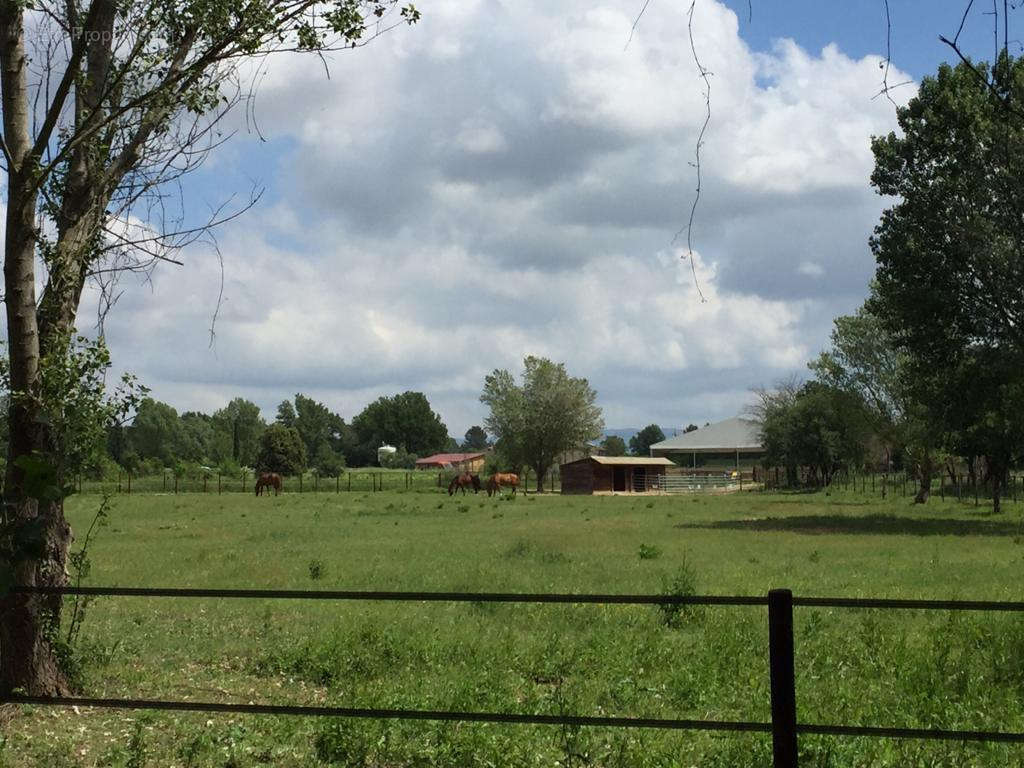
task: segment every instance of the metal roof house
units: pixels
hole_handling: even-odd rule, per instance
[[[651,457],[669,457],[683,467],[717,469],[755,465],[764,457],[764,449],[761,441],[758,423],[752,420],[737,417],[709,425],[687,433],[683,433],[650,446]]]

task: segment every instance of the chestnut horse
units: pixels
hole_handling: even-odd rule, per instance
[[[475,494],[481,490],[481,485],[479,475],[465,472],[455,476],[449,485],[448,490],[449,496],[453,495],[460,488],[465,496],[467,486],[472,486]]]
[[[496,473],[489,478],[487,485],[487,492],[489,497],[494,493],[500,494],[501,487],[509,485],[512,489],[512,495],[515,496],[519,482],[519,475],[512,473]]]
[[[270,487],[274,488],[275,496],[279,494],[282,488],[282,479],[279,474],[270,472],[265,472],[260,474],[255,484],[255,492],[256,496],[260,496],[265,489],[268,496]]]

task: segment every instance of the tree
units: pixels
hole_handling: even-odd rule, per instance
[[[827,486],[836,472],[862,463],[868,434],[863,402],[858,395],[810,380],[798,388],[786,384],[773,392],[763,392],[759,409],[760,430],[767,462],[786,467],[788,480],[795,485],[797,480],[796,469],[803,466],[810,478]]]
[[[180,442],[177,451],[177,457],[193,463],[202,463],[210,460],[214,433],[213,421],[210,415],[193,411],[188,411],[181,414],[180,419]]]
[[[238,72],[244,58],[277,50],[318,50],[359,44],[370,20],[399,7],[396,0],[268,0],[239,6],[224,0],[187,0],[171,4],[129,0],[73,0],[69,2],[2,0],[0,4],[0,99],[5,186],[4,285],[11,399],[5,501],[11,525],[32,526],[42,545],[3,555],[6,570],[18,557],[17,583],[62,586],[70,536],[60,498],[36,499],[28,490],[24,457],[35,457],[52,468],[64,466],[59,436],[42,415],[53,406],[42,401],[44,360],[67,359],[83,288],[91,276],[102,289],[107,309],[117,298],[112,284],[121,270],[147,271],[229,214],[217,214],[203,225],[185,221],[185,204],[168,218],[169,197],[162,188],[200,166],[206,154],[221,142],[216,123],[246,93]],[[59,613],[59,600],[3,595],[0,607],[0,693],[19,687],[31,693],[68,693],[68,686],[45,632]],[[36,260],[46,268],[42,294],[36,299]],[[419,18],[413,6],[400,7],[401,20],[411,23]]]
[[[128,429],[128,438],[131,447],[141,459],[153,458],[157,459],[165,466],[172,466],[178,457],[176,449],[182,442],[182,429],[177,412],[171,405],[147,397],[141,402],[131,425]]]
[[[631,437],[629,443],[630,453],[636,456],[648,456],[650,452],[650,446],[661,441],[665,440],[665,435],[661,428],[656,424],[650,424]]]
[[[306,466],[306,454],[305,447],[297,429],[273,423],[263,431],[260,437],[258,453],[256,459],[256,468],[260,471],[276,472],[282,474],[300,474]]]
[[[437,413],[432,410],[428,400],[422,393],[408,391],[399,395],[378,398],[353,419],[352,426],[358,440],[358,454],[361,464],[370,465],[376,462],[376,449],[383,444],[390,444],[404,449],[409,453],[422,456],[446,450],[449,442],[448,430]]]
[[[896,455],[908,460],[918,481],[915,503],[927,503],[935,467],[935,454],[942,440],[940,431],[925,404],[916,399],[910,385],[912,380],[908,356],[898,345],[881,320],[866,307],[859,308],[855,315],[836,317],[831,337],[832,346],[808,365],[821,383],[858,395],[864,403],[871,427],[886,450],[888,467]]]
[[[293,427],[297,430],[305,446],[307,456],[312,459],[314,467],[323,474],[336,474],[344,464],[345,460],[342,451],[346,426],[342,418],[328,409],[325,405],[297,392],[294,399],[294,408],[290,401],[284,401],[279,405],[276,422],[284,426]]]
[[[252,466],[256,461],[260,435],[266,427],[258,405],[240,397],[232,400],[223,408],[213,414],[212,421],[216,433],[214,439],[215,443],[228,448],[227,456],[215,456],[218,461],[229,458],[239,465]]]
[[[497,437],[497,450],[516,466],[529,465],[536,474],[538,492],[543,492],[544,478],[559,454],[579,448],[600,436],[603,428],[600,408],[595,404],[596,393],[585,379],[569,377],[563,364],[556,364],[547,359],[530,356],[525,359],[521,385],[517,385],[511,373],[506,370],[496,370],[486,377],[481,400],[491,410],[484,424],[488,432]]]
[[[486,431],[480,426],[474,425],[469,428],[465,434],[462,449],[467,452],[484,451],[488,446],[488,437]]]
[[[601,447],[604,451],[605,455],[614,457],[619,456],[624,456],[626,453],[626,444],[622,437],[614,435],[610,435],[605,437],[601,443]]]
[[[1024,102],[1024,61],[1011,59],[1004,51],[994,66],[964,62],[954,67],[941,65],[936,76],[923,78],[918,95],[897,112],[901,132],[873,140],[875,162],[872,183],[881,195],[897,197],[898,202],[884,212],[870,243],[877,262],[876,289],[869,303],[908,360],[909,379],[915,400],[928,406],[929,420],[955,444],[985,456],[991,467],[1001,468],[1009,458],[1024,453],[1019,430],[1014,430],[1024,365],[1024,237],[1019,215],[1024,206],[1024,114],[1017,106]],[[1000,469],[994,477],[993,504],[997,510],[1004,473]]]

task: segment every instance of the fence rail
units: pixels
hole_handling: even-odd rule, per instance
[[[768,606],[771,722],[556,715],[520,713],[243,704],[165,700],[30,696],[18,693],[0,694],[0,704],[28,704],[42,706],[86,706],[118,709],[388,719],[627,728],[638,728],[771,733],[775,768],[796,768],[798,764],[797,738],[800,734],[846,737],[903,738],[951,741],[1024,743],[1024,732],[982,731],[800,723],[797,718],[793,616],[793,607],[815,608],[1024,612],[1024,602],[855,598],[793,596],[789,590],[775,589],[762,596],[535,593],[481,593],[402,591],[349,591],[112,587],[57,587],[13,586],[11,592],[24,595],[46,595],[142,597],[447,602],[546,603],[664,605]]]

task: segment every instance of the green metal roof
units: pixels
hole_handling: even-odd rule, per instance
[[[651,445],[650,449],[652,453],[683,452],[701,452],[758,451],[763,450],[760,438],[758,423],[749,419],[737,417],[706,426]]]

